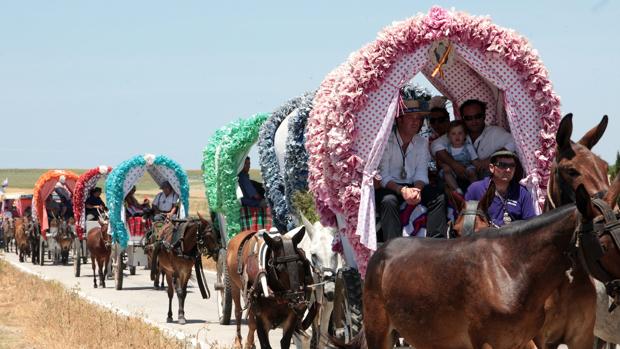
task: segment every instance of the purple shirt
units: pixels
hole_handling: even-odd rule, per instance
[[[533,217],[536,215],[531,195],[525,187],[517,183],[511,183],[509,186],[507,196],[505,200],[496,194],[489,208],[487,213],[493,222],[498,226],[504,225],[504,208],[508,213],[512,221],[519,220],[525,220]],[[485,194],[490,182],[490,176],[475,182],[470,185],[465,196],[465,200],[480,200]]]

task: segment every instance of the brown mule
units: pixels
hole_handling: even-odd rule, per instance
[[[108,233],[108,228],[109,226],[107,221],[99,221],[100,227],[93,228],[88,231],[86,244],[90,254],[93,272],[94,288],[98,288],[97,281],[96,265],[98,268],[98,273],[101,287],[105,288],[105,275],[110,261],[112,240],[110,235]]]
[[[150,278],[154,283],[153,285],[155,290],[163,290],[165,286],[164,282],[165,280],[165,275],[164,271],[160,268],[157,260],[153,254],[154,246],[158,239],[159,235],[159,229],[153,226],[151,231],[148,236],[146,245],[145,250],[147,257],[147,264],[150,271]]]
[[[488,216],[487,211],[495,196],[495,184],[491,180],[489,187],[480,201],[465,201],[461,196],[455,195],[451,190],[446,190],[446,194],[447,200],[451,203],[458,213],[457,217],[451,228],[456,237],[468,236],[480,230],[491,226],[491,222]]]
[[[568,114],[562,119],[556,136],[557,144],[556,155],[551,168],[551,175],[548,186],[549,190],[545,206],[545,212],[558,206],[575,202],[575,188],[582,183],[590,196],[609,190],[609,184],[607,174],[608,166],[606,162],[590,151],[600,139],[605,131],[608,121],[607,115],[603,117],[599,124],[590,130],[576,143],[571,141],[572,129],[572,114]],[[552,293],[545,306],[546,312],[545,322],[535,341],[538,348],[557,348],[559,344],[565,343],[570,348],[591,348],[594,341],[594,328],[596,317],[596,290],[590,277],[579,263],[571,272],[570,278],[566,277],[558,289]]]
[[[577,229],[586,234],[596,211],[586,190],[581,184],[576,191],[577,210],[573,205],[564,206],[527,221],[521,221],[496,229],[485,229],[473,236],[449,240],[396,238],[379,249],[370,259],[364,285],[364,314],[373,314],[364,318],[364,332],[351,347],[388,348],[393,345],[393,331],[396,331],[417,349],[432,348],[519,348],[532,347],[531,339],[538,333],[545,320],[545,301],[560,285],[565,277],[565,273],[573,264],[566,254],[574,249],[573,237]],[[603,266],[620,279],[620,270],[612,264],[620,262],[620,254],[609,253]],[[616,201],[620,186],[620,178],[606,198],[607,203]]]
[[[50,221],[49,228],[55,227],[59,229],[58,230],[54,238],[58,244],[60,248],[60,262],[64,265],[68,265],[68,259],[70,250],[73,244],[73,241],[75,236],[71,228],[75,223],[73,216],[67,220],[60,218],[55,217]]]
[[[16,249],[18,253],[20,262],[24,262],[26,257],[30,255],[31,253],[29,237],[28,224],[26,218],[17,218],[13,220],[14,222],[14,227],[15,235],[14,233]]]
[[[210,223],[199,215],[197,219],[190,219],[179,221],[181,225],[185,224],[183,235],[176,244],[173,240],[173,236],[175,227],[175,223],[167,223],[162,230],[158,240],[153,247],[153,259],[159,266],[166,276],[169,304],[167,316],[167,322],[172,322],[172,300],[174,293],[173,286],[176,291],[179,304],[178,315],[178,324],[186,324],[184,309],[185,300],[187,293],[187,285],[192,273],[192,268],[196,268],[196,276],[203,299],[209,297],[209,291],[202,273],[201,255],[203,250],[208,251],[210,256],[219,249],[219,243]]]
[[[284,235],[271,237],[266,232],[260,238],[254,231],[243,231],[230,240],[227,250],[227,267],[232,286],[232,295],[235,306],[235,315],[237,327],[237,334],[234,347],[241,347],[241,292],[243,291],[248,311],[248,321],[249,327],[245,348],[254,348],[254,331],[256,331],[262,348],[271,348],[268,336],[270,330],[277,327],[283,327],[283,335],[279,347],[285,349],[290,347],[292,334],[301,333],[311,325],[318,309],[314,303],[305,319],[302,319],[308,307],[311,289],[307,286],[313,283],[309,262],[306,258],[303,250],[297,248],[305,233],[304,226],[292,236]],[[265,258],[260,258],[262,250]]]

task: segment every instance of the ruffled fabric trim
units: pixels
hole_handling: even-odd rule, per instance
[[[291,99],[274,111],[260,129],[258,144],[261,170],[267,197],[272,209],[274,223],[280,231],[289,231],[295,227],[295,219],[292,213],[292,203],[290,195],[293,189],[287,185],[299,185],[296,181],[303,181],[308,177],[298,170],[305,166],[295,161],[302,161],[308,157],[303,144],[303,127],[299,133],[299,126],[295,123],[301,123],[305,126],[308,113],[308,105],[314,96],[314,92],[308,92],[301,96]],[[275,144],[276,131],[288,115],[292,115],[289,121],[289,131],[287,135],[286,152],[285,159],[292,158],[286,161],[285,172],[290,173],[295,170],[295,176],[303,176],[303,178],[296,178],[294,183],[289,176],[283,176],[276,153]],[[302,135],[301,146],[294,144],[289,147],[289,140],[292,130],[295,137]],[[299,118],[299,112],[305,115],[305,119]],[[305,110],[294,112],[303,106]],[[305,154],[298,154],[301,150]],[[287,178],[292,181],[286,183]],[[288,165],[295,166],[289,169]],[[307,159],[305,165],[307,169]],[[289,156],[289,150],[292,152]]]
[[[51,181],[58,182],[63,175],[67,181],[68,180],[74,182],[78,180],[79,176],[75,173],[71,171],[63,170],[51,170],[46,172],[40,176],[35,184],[33,192],[33,207],[36,209],[32,212],[35,218],[40,221],[43,216],[43,211],[45,208],[45,202],[48,197],[41,197],[41,190],[45,184]],[[69,186],[68,186],[69,190],[75,190]],[[73,195],[73,192],[70,193]]]
[[[202,171],[210,210],[224,214],[226,218],[227,234],[230,239],[240,231],[240,204],[236,196],[238,170],[240,157],[247,153],[256,142],[258,138],[260,128],[270,115],[266,113],[259,113],[247,119],[237,120],[222,128],[218,129],[210,139],[203,152]]]
[[[80,240],[82,240],[85,232],[84,229],[84,224],[85,217],[82,216],[85,212],[85,202],[88,197],[89,191],[93,189],[98,181],[103,177],[108,175],[112,170],[112,168],[107,166],[100,166],[89,170],[78,177],[74,191],[73,204],[74,216],[77,223],[76,226],[76,232]]]
[[[324,224],[335,225],[335,214],[343,214],[346,224],[345,233],[355,250],[360,273],[364,274],[371,251],[361,244],[355,232],[360,196],[360,186],[362,179],[363,159],[355,152],[354,145],[357,130],[355,123],[356,115],[366,106],[368,93],[380,85],[393,65],[403,54],[413,52],[420,46],[438,40],[445,39],[476,48],[496,58],[502,59],[517,71],[531,94],[538,103],[537,108],[542,121],[542,128],[540,132],[541,146],[537,153],[538,161],[537,173],[540,180],[541,192],[545,191],[550,171],[550,163],[555,151],[555,135],[560,118],[560,99],[554,93],[546,70],[536,51],[531,48],[526,39],[511,30],[502,28],[492,23],[489,17],[472,16],[462,12],[451,11],[435,6],[426,14],[420,14],[403,22],[398,22],[382,31],[376,40],[351,55],[347,62],[328,74],[318,90],[308,125],[306,146],[310,155],[309,162],[309,186],[315,196],[317,208],[321,215]]]

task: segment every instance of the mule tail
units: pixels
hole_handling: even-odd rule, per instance
[[[363,324],[362,327],[358,334],[354,336],[350,343],[344,343],[344,339],[340,339],[330,336],[330,341],[336,348],[345,349],[368,349],[365,333],[365,327]]]

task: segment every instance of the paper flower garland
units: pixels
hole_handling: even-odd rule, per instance
[[[85,202],[88,197],[90,191],[95,187],[97,182],[102,178],[108,175],[112,170],[112,168],[107,166],[100,166],[89,170],[78,177],[74,191],[73,202],[74,217],[77,223],[76,226],[76,232],[80,240],[82,240],[84,236],[85,210]]]

